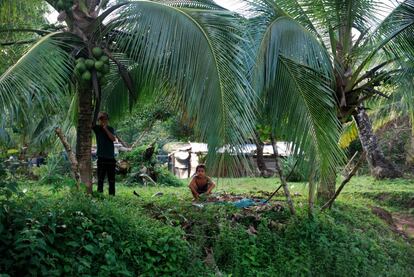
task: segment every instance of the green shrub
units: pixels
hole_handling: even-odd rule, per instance
[[[39,180],[41,184],[50,184],[54,183],[59,182],[69,176],[71,171],[69,161],[64,159],[60,153],[48,154],[47,160],[45,164],[38,167],[33,167],[33,173]]]
[[[414,208],[414,193],[406,191],[401,191],[395,190],[397,191],[379,192],[363,192],[362,194],[365,198],[369,198],[374,200],[383,205],[390,207],[395,207],[405,209],[410,209]]]
[[[221,231],[214,244],[214,250],[216,261],[219,267],[234,276],[385,276],[408,276],[414,272],[414,263],[413,250],[403,243],[393,243],[389,240],[380,240],[378,235],[371,232],[365,233],[361,230],[351,230],[345,225],[335,221],[333,216],[321,214],[311,220],[305,215],[301,215],[287,224],[280,225],[279,229],[274,229],[269,226],[269,222],[263,221],[257,228],[257,236],[247,233],[247,226],[226,224],[222,226]]]
[[[190,202],[184,202],[180,191],[188,194],[188,188],[165,188],[163,197],[152,197],[155,188],[138,189],[139,197],[132,196],[131,188],[121,187],[120,192],[116,197],[99,196],[94,198],[78,193],[64,193],[48,195],[32,194],[31,189],[23,196],[14,186],[4,187],[0,194],[0,272],[14,276],[165,276],[215,276],[219,270],[223,276],[414,276],[414,249],[409,241],[403,241],[399,235],[395,234],[363,204],[337,202],[332,210],[309,217],[300,198],[295,198],[298,216],[293,218],[287,209],[272,209],[261,212],[238,209],[230,205],[204,204],[203,208],[193,206]],[[206,263],[206,254],[209,250],[214,260]],[[34,185],[37,190],[42,188],[38,185]]]
[[[143,183],[140,175],[143,171],[154,180],[157,184],[171,186],[182,186],[183,184],[180,180],[159,163],[156,158],[155,154],[157,151],[157,147],[158,146],[154,145],[154,150],[150,156],[147,150],[150,146],[141,146],[136,148],[132,151],[123,155],[122,158],[128,161],[131,165],[131,172],[129,175],[127,182],[131,184],[138,182]]]
[[[157,183],[160,184],[169,186],[173,186],[177,187],[179,186],[183,186],[183,182],[173,174],[166,168],[161,166],[157,166],[154,171],[157,177]]]
[[[187,274],[189,259],[189,245],[181,239],[182,233],[177,229],[162,225],[144,216],[133,213],[132,209],[123,208],[108,200],[96,201],[79,193],[62,199],[48,200],[40,195],[17,198],[8,204],[7,210],[2,209],[0,215],[1,220],[0,235],[0,251],[2,255],[0,262],[0,272],[15,276],[77,276],[81,275],[98,276],[181,276]]]

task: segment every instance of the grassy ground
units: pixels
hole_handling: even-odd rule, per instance
[[[7,204],[13,212],[2,220],[14,234],[0,237],[0,249],[16,259],[8,261],[0,260],[0,273],[19,276],[29,268],[39,275],[54,275],[136,276],[305,276],[414,276],[414,243],[398,232],[372,212],[372,207],[380,207],[396,214],[413,214],[414,184],[412,180],[376,181],[369,177],[355,177],[346,187],[331,211],[322,214],[316,208],[313,218],[307,214],[306,185],[302,183],[290,183],[290,188],[299,214],[293,218],[285,207],[283,194],[279,192],[274,198],[270,206],[263,210],[249,209],[243,210],[230,205],[208,204],[201,208],[192,205],[192,197],[184,181],[182,187],[150,187],[117,185],[117,197],[109,197],[106,190],[104,195],[94,194],[93,198],[71,191],[66,187],[44,186],[34,183],[23,183],[19,186],[27,195]],[[242,178],[217,180],[216,194],[231,193],[265,198],[280,185],[277,179]],[[27,234],[27,218],[39,223],[37,237],[40,247],[44,244],[58,254],[51,258],[49,253],[42,261],[36,260],[29,264],[20,262],[26,257],[21,252],[22,234]],[[66,228],[64,232],[49,232],[57,223]],[[45,219],[45,214],[56,213],[56,220]],[[31,249],[25,255],[32,255]],[[153,195],[162,192],[160,196]],[[52,235],[57,237],[51,240]]]

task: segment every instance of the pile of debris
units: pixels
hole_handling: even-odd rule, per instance
[[[283,209],[282,202],[276,201],[267,202],[267,200],[257,196],[253,195],[240,195],[232,193],[223,193],[219,194],[213,194],[207,197],[200,197],[201,202],[192,204],[197,207],[202,208],[207,204],[223,204],[232,205],[238,208],[248,209],[258,211],[264,211],[271,210],[275,208],[279,211]]]

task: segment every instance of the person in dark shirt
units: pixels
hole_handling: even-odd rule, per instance
[[[206,169],[205,165],[201,164],[196,167],[196,173],[189,183],[189,187],[192,193],[195,200],[198,200],[200,195],[201,194],[206,193],[204,194],[209,195],[212,191],[215,186],[215,184],[210,177],[206,176]]]
[[[96,136],[97,146],[97,152],[96,154],[98,158],[97,164],[98,186],[98,192],[103,193],[103,186],[106,174],[108,176],[109,190],[109,195],[115,195],[115,172],[116,162],[114,154],[114,145],[113,143],[116,139],[115,130],[107,124],[109,119],[108,113],[104,112],[99,112],[98,119],[99,125],[94,125],[93,130]]]

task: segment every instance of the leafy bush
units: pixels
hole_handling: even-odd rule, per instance
[[[165,226],[145,217],[137,214],[131,209],[123,208],[110,201],[95,201],[81,194],[76,194],[62,199],[48,200],[40,195],[32,197],[20,197],[8,203],[7,209],[2,209],[0,215],[0,251],[2,255],[0,262],[0,272],[15,276],[77,276],[81,275],[98,276],[182,276],[188,274],[189,254],[189,245],[181,239],[182,233],[177,229]]]
[[[123,155],[122,158],[128,161],[131,165],[131,173],[129,174],[128,183],[142,182],[140,174],[144,173],[151,177],[155,182],[162,185],[173,186],[182,186],[183,184],[180,180],[159,163],[158,162],[155,155],[157,152],[157,145],[153,144],[155,145],[149,146],[141,146],[134,149],[134,150]]]
[[[1,162],[0,163],[0,179],[4,179],[7,175],[6,169],[5,168]]]
[[[49,154],[48,159],[47,157],[47,162],[39,167],[33,167],[33,174],[38,177],[41,184],[50,184],[59,182],[65,179],[65,177],[69,176],[70,172],[70,164],[68,160],[65,160],[61,154]]]
[[[365,198],[369,198],[374,200],[377,201],[383,205],[390,207],[395,207],[404,209],[408,210],[414,208],[414,193],[412,193],[404,191],[399,191],[395,190],[397,191],[387,192],[364,192],[363,195]]]
[[[252,210],[241,210],[229,205],[206,204],[203,208],[194,207],[189,202],[182,202],[183,197],[176,193],[180,191],[188,193],[188,188],[165,188],[163,197],[151,197],[156,188],[137,189],[141,197],[132,196],[131,189],[123,187],[117,197],[105,197],[99,194],[99,198],[92,198],[79,193],[59,194],[48,196],[37,194],[23,196],[22,193],[15,193],[10,187],[7,194],[0,194],[0,263],[0,272],[14,276],[79,276],[215,276],[219,270],[223,276],[414,276],[414,249],[411,244],[395,234],[363,204],[345,204],[339,201],[332,210],[309,217],[298,197],[295,201],[298,213],[297,217],[292,217],[287,209],[273,209],[262,212]]]
[[[183,182],[173,174],[166,168],[161,166],[157,166],[154,170],[157,177],[157,183],[165,185],[178,187],[179,186],[183,186]]]
[[[185,230],[187,239],[196,251],[192,254],[194,259],[206,260],[206,249],[211,249],[214,256],[214,264],[223,275],[240,276],[411,276],[414,271],[414,248],[395,234],[368,209],[362,206],[354,206],[337,204],[335,209],[326,213],[316,214],[313,218],[309,218],[305,209],[298,209],[298,217],[291,217],[287,209],[277,212],[271,211],[257,215],[249,211],[242,211],[233,207],[222,205],[207,205],[202,209],[189,208],[177,202],[179,198],[173,197],[150,201],[143,205],[148,213],[167,225],[180,226]],[[258,232],[252,233],[252,228]]]
[[[221,231],[214,244],[214,253],[217,264],[225,273],[230,273],[234,276],[385,276],[405,276],[412,275],[414,271],[413,249],[403,243],[392,243],[388,240],[379,239],[379,235],[369,230],[350,230],[347,226],[336,221],[334,217],[327,215],[321,214],[311,220],[304,214],[286,224],[280,224],[275,229],[265,220],[257,227],[257,235],[253,235],[246,232],[246,226],[232,226],[228,224],[222,225]],[[378,227],[378,223],[374,223],[372,227]]]

